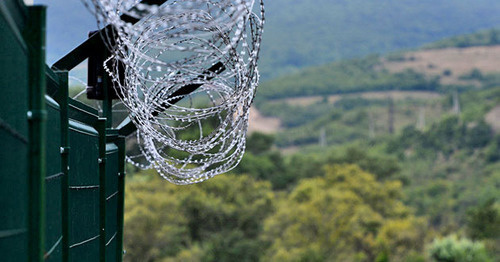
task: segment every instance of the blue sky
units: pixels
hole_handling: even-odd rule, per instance
[[[87,38],[88,32],[97,29],[97,26],[95,18],[84,6],[80,0],[34,0],[34,4],[43,4],[48,6],[47,23],[47,63],[50,65],[62,56],[70,51],[81,43]]]

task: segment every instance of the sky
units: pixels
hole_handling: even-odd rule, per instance
[[[69,52],[75,47],[86,40],[89,32],[97,29],[97,23],[95,18],[85,7],[80,0],[34,0],[34,4],[43,4],[48,6],[47,12],[47,62],[50,66],[63,55]],[[61,13],[66,13],[65,17],[69,20],[65,23],[61,23],[60,16]],[[65,41],[65,43],[60,43],[60,41]]]

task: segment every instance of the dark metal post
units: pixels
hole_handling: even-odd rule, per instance
[[[52,67],[52,69],[57,70],[68,70],[68,71],[72,69],[89,57],[90,53],[93,52],[95,45],[102,42],[100,34],[95,34],[69,53],[56,62]],[[168,0],[142,0],[139,4],[152,5],[161,5]],[[126,14],[122,14],[120,18],[125,22],[136,24],[139,20]],[[111,30],[111,26],[107,25],[105,28],[101,29],[101,32],[106,33],[106,30]],[[129,11],[136,9],[135,5]]]
[[[61,154],[61,170],[64,175],[63,175],[61,183],[61,198],[62,232],[62,261],[69,261],[69,209],[69,149],[70,151],[69,142],[69,128],[68,105],[68,92],[69,86],[68,71],[57,72],[59,79],[59,100],[60,110],[61,132],[61,146],[60,150]]]
[[[28,45],[29,63],[28,67],[29,77],[29,110],[27,114],[29,126],[29,149],[28,166],[29,172],[28,184],[29,200],[28,223],[29,238],[28,242],[29,258],[30,261],[43,261],[44,249],[45,213],[45,174],[46,170],[45,165],[46,123],[47,113],[45,109],[45,94],[46,90],[45,69],[45,46],[46,6],[33,6],[28,9],[28,18],[24,37]]]
[[[99,166],[99,235],[99,247],[100,261],[103,262],[106,260],[106,233],[105,229],[106,225],[106,118],[99,118],[96,124],[97,124],[96,128],[99,134],[99,160],[98,158]]]
[[[119,136],[116,142],[118,149],[119,172],[118,183],[118,188],[117,211],[117,258],[119,262],[121,262],[123,258],[123,243],[124,221],[124,210],[125,188],[125,158],[126,152],[125,141],[125,137]]]

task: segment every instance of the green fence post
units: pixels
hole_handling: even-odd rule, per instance
[[[105,229],[106,225],[106,124],[106,118],[99,118],[97,122],[96,128],[99,134],[99,193],[99,226],[100,242],[99,247],[100,261],[103,262],[106,260],[106,233]]]
[[[61,131],[61,146],[60,150],[61,154],[61,170],[64,175],[63,175],[61,183],[61,194],[62,201],[61,205],[62,225],[62,261],[69,261],[69,219],[69,149],[70,151],[69,142],[69,128],[68,105],[68,94],[69,86],[68,71],[61,71],[56,73],[59,78],[59,101],[60,109]]]
[[[124,207],[125,185],[125,158],[126,154],[125,141],[125,137],[119,136],[116,142],[118,149],[119,172],[118,183],[118,188],[117,211],[118,215],[117,216],[117,260],[121,262],[123,259],[123,242],[124,220]]]
[[[28,18],[24,36],[28,46],[29,62],[28,68],[29,76],[29,110],[27,114],[28,118],[29,132],[29,149],[28,164],[29,174],[28,183],[29,201],[28,222],[29,238],[28,242],[29,258],[30,261],[43,261],[44,249],[45,212],[44,214],[45,200],[45,150],[46,128],[45,123],[47,116],[45,108],[45,100],[44,96],[46,91],[45,68],[45,40],[46,6],[31,6],[28,10]]]

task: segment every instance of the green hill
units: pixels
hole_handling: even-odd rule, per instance
[[[259,99],[274,99],[278,98],[349,93],[366,91],[397,90],[420,90],[435,91],[438,87],[437,79],[432,77],[427,77],[423,74],[415,72],[411,69],[396,73],[392,73],[382,67],[382,62],[379,56],[370,56],[362,59],[347,60],[322,66],[307,68],[297,73],[286,76],[280,77],[262,84],[259,91]]]
[[[476,46],[487,46],[500,45],[500,29],[491,29],[477,32],[477,33],[461,35],[449,38],[444,39],[430,44],[424,45],[423,49],[440,49],[444,48],[457,47],[462,48]]]
[[[409,125],[417,126],[422,116],[427,125],[438,122],[442,115],[452,110],[451,96],[454,90],[474,92],[500,87],[500,70],[495,66],[497,62],[485,58],[500,56],[500,45],[493,45],[498,30],[489,30],[445,39],[412,51],[393,53],[386,56],[371,55],[363,58],[347,60],[303,69],[296,73],[274,79],[261,84],[257,97],[257,107],[262,115],[279,118],[282,128],[277,137],[276,144],[281,147],[300,146],[317,144],[322,131],[328,144],[341,144],[351,141],[372,138],[378,134],[387,134],[389,122],[388,115],[390,103],[394,103],[394,129],[396,133]],[[485,114],[484,107],[479,106],[465,112],[464,117],[476,120],[476,116]]]
[[[264,42],[262,53],[261,69],[265,79],[296,71],[297,69],[307,66],[324,64],[329,62],[346,58],[361,57],[368,54],[389,52],[401,49],[412,48],[447,37],[475,32],[475,31],[500,26],[500,1],[494,0],[464,0],[444,1],[422,0],[382,0],[376,1],[354,0],[341,0],[337,1],[325,0],[271,0],[266,2],[267,20]]]
[[[500,29],[488,29],[473,33],[445,38],[412,50],[391,52],[384,56],[374,55],[334,62],[318,66],[307,67],[290,74],[274,78],[261,84],[258,93],[257,101],[261,104],[264,100],[311,96],[322,96],[362,92],[397,90],[404,91],[441,91],[445,89],[466,89],[473,86],[477,87],[480,81],[483,85],[494,86],[498,84],[500,71],[496,65],[496,57],[500,56]]]

